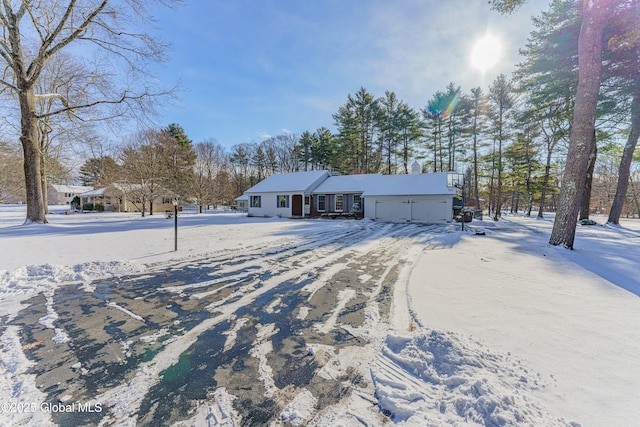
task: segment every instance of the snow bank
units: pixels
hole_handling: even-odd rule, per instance
[[[480,344],[451,332],[422,330],[409,337],[389,336],[382,354],[371,369],[380,409],[398,425],[433,426],[473,423],[484,425],[509,426],[523,425],[534,426],[560,426],[568,424],[552,417],[543,410],[539,404],[530,397],[531,391],[545,387],[538,374],[533,373],[512,357],[489,351]]]

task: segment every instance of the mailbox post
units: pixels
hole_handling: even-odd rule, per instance
[[[174,251],[176,251],[177,253],[178,247],[178,199],[174,197],[173,201],[174,211]]]

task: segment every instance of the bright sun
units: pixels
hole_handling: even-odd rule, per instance
[[[476,42],[472,51],[470,60],[473,67],[484,73],[493,66],[500,60],[502,52],[502,46],[499,39],[491,35],[487,35]]]

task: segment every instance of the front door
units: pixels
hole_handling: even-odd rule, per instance
[[[296,217],[296,216],[300,217],[303,216],[303,204],[302,200],[303,200],[301,195],[293,195],[292,198],[292,216]]]

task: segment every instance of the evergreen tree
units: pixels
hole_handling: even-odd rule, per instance
[[[104,155],[104,156],[91,158],[86,161],[80,169],[79,173],[82,184],[86,186],[99,187],[105,186],[118,180],[120,171],[120,167],[112,157]]]
[[[580,8],[582,20],[578,40],[578,81],[573,112],[569,149],[561,189],[560,199],[549,244],[573,249],[576,221],[583,194],[581,190],[586,180],[588,158],[592,152],[591,145],[595,128],[595,120],[599,91],[602,75],[602,52],[604,47],[603,38],[606,26],[613,12],[614,2],[606,0],[583,1]],[[510,13],[522,4],[525,0],[491,0],[493,7],[504,13]]]
[[[504,74],[500,74],[494,81],[491,86],[489,92],[489,97],[491,109],[491,115],[495,129],[494,140],[497,144],[497,151],[495,156],[496,164],[495,170],[497,174],[495,188],[492,192],[493,196],[493,219],[498,220],[503,202],[502,183],[502,175],[503,169],[502,160],[502,152],[505,141],[508,139],[509,125],[509,113],[515,105],[515,100],[514,88],[511,82]]]
[[[422,137],[422,127],[419,118],[418,113],[403,102],[399,102],[397,114],[397,129],[399,133],[399,137],[400,141],[399,146],[400,155],[402,159],[403,170],[405,174],[409,174],[409,163],[410,159],[414,154],[415,143]]]
[[[443,131],[449,100],[444,92],[437,91],[428,102],[426,108],[422,110],[423,117],[425,118],[429,133],[431,134],[429,139],[431,142],[430,148],[433,154],[433,172],[441,172],[445,170],[443,167],[444,162],[443,145]]]
[[[379,123],[382,148],[386,162],[386,170],[387,174],[392,174],[392,158],[396,151],[399,141],[399,131],[400,123],[398,99],[395,93],[391,91],[385,91],[385,97],[380,99],[380,112]]]
[[[470,198],[474,200],[476,208],[480,210],[479,181],[479,163],[480,137],[485,130],[485,120],[487,112],[486,107],[486,98],[481,88],[477,87],[472,89],[469,99],[469,114],[471,118],[470,129],[472,140],[472,173],[471,177],[472,185],[472,193]]]
[[[445,93],[445,97],[447,104],[447,108],[444,115],[447,146],[447,162],[446,171],[456,171],[456,166],[457,154],[461,150],[460,139],[464,131],[464,123],[466,119],[467,107],[467,103],[465,98],[461,92],[461,88],[450,82],[447,86]]]
[[[163,129],[158,136],[158,141],[162,147],[163,151],[163,157],[165,161],[164,167],[166,172],[166,176],[164,184],[166,187],[182,197],[193,196],[189,191],[189,183],[193,178],[193,169],[197,157],[193,147],[191,139],[189,139],[181,126],[172,122],[167,128]]]
[[[375,137],[378,130],[379,102],[363,87],[353,96],[348,94],[347,103],[333,116],[338,130],[338,136],[343,163],[341,167],[341,173],[365,173],[377,171],[375,161],[377,157],[373,150]]]
[[[253,156],[251,160],[251,164],[256,172],[257,183],[261,181],[267,177],[266,173],[267,169],[267,159],[262,146],[258,145],[255,150]]]
[[[299,150],[300,154],[299,156],[300,160],[303,164],[303,170],[308,172],[310,165],[312,170],[313,160],[311,156],[312,152],[312,147],[314,143],[313,136],[309,131],[305,131],[300,135],[299,144]]]
[[[542,166],[539,160],[539,147],[529,129],[527,133],[519,133],[514,141],[505,149],[504,156],[506,164],[505,180],[508,184],[508,189],[511,194],[511,211],[517,213],[519,209],[520,201],[527,200],[527,216],[530,216],[532,208],[533,197],[539,190],[540,177],[542,170]]]
[[[327,127],[321,127],[316,130],[312,137],[313,144],[311,148],[312,157],[315,169],[328,169],[334,171],[339,170],[340,163],[338,162],[339,156],[336,138],[334,136]]]
[[[605,55],[605,60],[607,64],[605,73],[622,94],[630,98],[630,125],[627,140],[621,157],[616,191],[608,218],[609,223],[618,224],[632,178],[630,171],[634,153],[640,136],[640,60],[640,33],[637,27],[640,20],[640,1],[630,1],[622,4],[617,10],[612,23],[605,38],[609,40],[608,45],[609,50]]]

